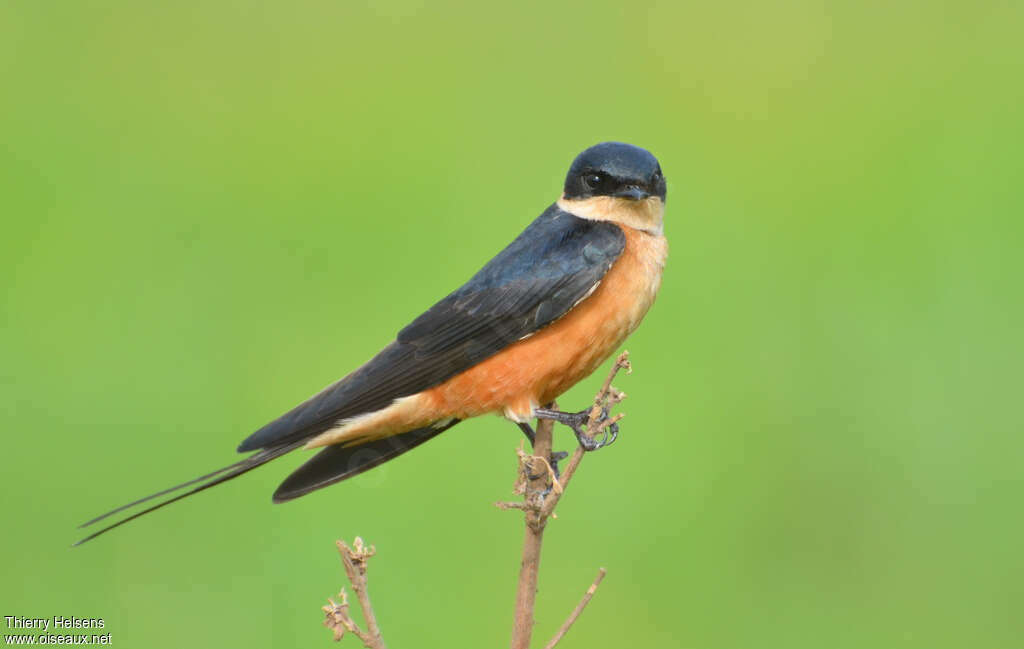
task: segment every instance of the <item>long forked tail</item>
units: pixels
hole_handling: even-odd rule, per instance
[[[327,446],[293,472],[278,488],[273,495],[273,502],[278,503],[290,500],[357,475],[392,459],[418,446],[458,423],[458,419],[451,420],[399,434],[359,444],[347,446],[339,445]]]
[[[94,532],[74,543],[73,547],[80,545],[128,522],[191,495],[195,494],[239,476],[272,460],[302,445],[303,441],[297,441],[288,444],[263,450],[245,459],[212,472],[131,502],[114,509],[88,521],[78,527],[83,528],[94,524],[122,511],[198,483],[195,487],[166,500],[159,502]]]
[[[441,425],[435,425],[384,438],[350,446],[330,446],[322,450],[292,473],[276,490],[273,498],[274,502],[286,501],[357,475],[394,458],[418,446],[459,422],[454,419]],[[245,459],[212,472],[123,505],[88,521],[79,527],[87,527],[125,510],[194,485],[191,489],[149,506],[90,534],[72,545],[78,546],[132,520],[189,496],[195,494],[239,476],[303,445],[306,440],[302,439],[265,449]]]

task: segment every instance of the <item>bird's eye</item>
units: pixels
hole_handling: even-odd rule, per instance
[[[604,174],[598,173],[588,173],[584,175],[584,183],[592,190],[599,188],[604,182],[606,178]]]

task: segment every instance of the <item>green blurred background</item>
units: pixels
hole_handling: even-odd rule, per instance
[[[318,607],[344,583],[333,540],[361,535],[376,545],[371,591],[391,647],[506,646],[522,537],[520,517],[490,504],[511,494],[519,432],[498,417],[472,421],[382,469],[286,505],[271,506],[270,492],[301,458],[289,457],[72,551],[77,524],[107,508],[234,460],[234,446],[248,433],[367,359],[423,308],[461,283],[558,196],[567,164],[584,147],[609,138],[643,145],[658,155],[670,183],[666,229],[672,248],[659,301],[629,345],[636,370],[616,383],[631,394],[619,444],[588,458],[547,533],[538,603],[537,639],[549,638],[602,564],[609,577],[563,647],[1020,647],[1024,636],[1024,487],[1020,403],[1024,319],[1022,241],[1024,5],[1018,2],[549,3],[339,2],[15,2],[0,4],[0,176],[2,316],[3,518],[0,615],[103,617],[117,647],[331,647]],[[581,408],[600,382],[596,375],[561,400]]]

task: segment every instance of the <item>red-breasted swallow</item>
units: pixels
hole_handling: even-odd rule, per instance
[[[273,502],[286,501],[366,471],[417,446],[466,419],[490,413],[500,414],[519,425],[532,438],[531,419],[552,418],[573,426],[581,442],[593,448],[601,445],[580,434],[580,416],[541,408],[597,369],[637,327],[657,297],[667,253],[663,224],[666,184],[658,160],[644,148],[608,141],[579,153],[568,171],[562,196],[465,284],[434,305],[399,332],[395,340],[364,365],[250,435],[237,450],[257,453],[216,471],[120,507],[84,524],[88,526],[110,515],[187,487],[192,488],[133,514],[80,540],[79,544],[153,510],[236,477],[300,447],[321,450],[287,477],[273,494]]]

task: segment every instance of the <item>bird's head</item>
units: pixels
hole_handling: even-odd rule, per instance
[[[586,149],[575,158],[568,172],[559,205],[562,209],[582,218],[612,221],[638,229],[661,233],[663,212],[666,195],[666,183],[657,159],[645,149],[633,145],[616,142],[604,142]]]

